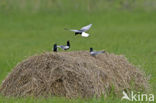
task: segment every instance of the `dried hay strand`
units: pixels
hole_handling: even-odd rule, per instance
[[[148,90],[149,86],[147,78],[146,79],[145,74],[136,67],[129,63],[127,59],[122,55],[118,55],[106,53],[98,55],[95,57],[90,56],[89,52],[85,51],[79,51],[75,52],[59,52],[57,53],[49,52],[34,56],[30,57],[18,64],[2,83],[0,90],[0,94],[7,96],[61,96],[70,98],[81,97],[85,97],[89,98],[90,97],[96,96],[98,97],[102,95],[107,96],[112,92],[117,95],[121,95],[122,91],[125,90],[129,91],[130,90],[135,90],[144,91]]]

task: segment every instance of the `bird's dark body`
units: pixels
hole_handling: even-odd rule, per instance
[[[82,32],[75,32],[75,35],[82,34]]]
[[[54,44],[53,49],[54,52],[57,52],[57,44]]]
[[[94,51],[93,50],[93,48],[90,48],[90,52]]]
[[[69,39],[67,42],[67,46],[69,46],[70,48],[70,44]]]

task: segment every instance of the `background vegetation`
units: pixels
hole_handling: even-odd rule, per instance
[[[91,47],[93,47],[97,50],[103,49],[111,53],[122,54],[126,56],[128,60],[146,72],[146,74],[151,76],[150,83],[152,87],[152,91],[149,93],[156,93],[156,38],[156,12],[156,0],[63,0],[0,0],[0,82],[2,82],[15,65],[21,61],[29,56],[47,51],[51,51],[52,45],[56,42],[60,44],[64,44],[67,40],[71,40],[72,44],[70,51],[83,50],[87,50]],[[45,99],[44,98],[36,99],[32,97],[28,98],[7,98],[0,95],[0,102],[7,103],[37,103],[35,102],[44,103],[44,102],[51,103],[62,103],[66,102],[77,103],[117,103],[121,102],[120,98],[117,98],[112,95],[105,99],[102,97],[99,99],[94,98],[86,100],[82,99],[73,99],[71,100],[57,97]],[[79,28],[90,23],[94,24],[89,33],[92,35],[88,38],[82,38],[78,36],[74,36],[73,33],[64,30],[64,28]],[[126,101],[122,101],[125,103]]]

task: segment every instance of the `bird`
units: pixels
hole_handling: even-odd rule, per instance
[[[53,52],[57,52],[57,44],[54,44],[53,47]]]
[[[68,45],[57,45],[57,48],[60,48],[64,50],[68,50],[70,47],[70,41],[68,39],[67,44]]]
[[[99,54],[106,52],[104,51],[94,51],[93,48],[90,48],[90,55],[95,56]]]
[[[91,28],[92,24],[90,24],[88,25],[83,27],[79,30],[74,30],[65,28],[65,30],[69,30],[70,31],[75,32],[75,36],[79,34],[83,37],[88,37],[89,35],[89,34],[85,32],[87,31]]]

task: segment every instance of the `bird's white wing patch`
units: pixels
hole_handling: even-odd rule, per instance
[[[93,24],[89,24],[89,25],[82,27],[80,30],[84,32],[90,29],[92,25]]]
[[[89,35],[88,33],[82,32],[81,36],[86,37],[90,36]]]

